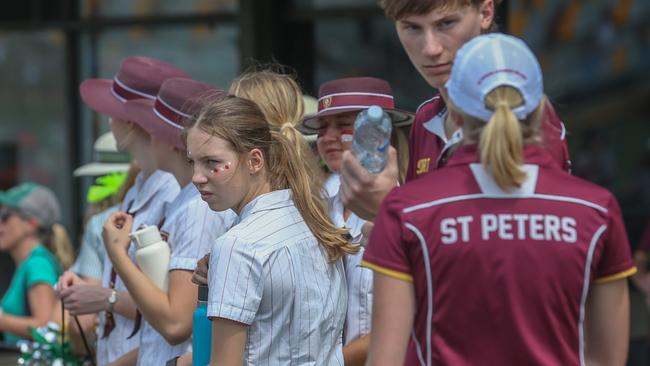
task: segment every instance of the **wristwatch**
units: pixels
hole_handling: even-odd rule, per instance
[[[113,313],[114,307],[118,299],[117,292],[115,289],[112,289],[112,290],[108,298],[107,297],[108,307],[108,311]]]

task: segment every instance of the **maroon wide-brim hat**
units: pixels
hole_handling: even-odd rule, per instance
[[[126,101],[139,99],[154,100],[163,82],[168,78],[177,77],[190,78],[184,71],[169,63],[149,57],[131,56],[123,60],[114,79],[90,79],[83,81],[80,85],[80,92],[82,100],[92,109],[97,112],[108,116],[126,121],[132,121],[132,117],[124,108]]]
[[[413,114],[396,108],[392,91],[388,82],[381,79],[370,77],[354,77],[334,80],[324,83],[320,88],[318,102],[318,113],[306,115],[298,126],[299,130],[305,134],[312,134],[317,133],[320,127],[320,118],[347,112],[357,112],[368,108],[373,105],[377,105],[383,108],[386,113],[390,115],[394,126],[398,127],[410,125],[413,121]]]
[[[155,100],[144,99],[132,100],[125,102],[125,110],[132,117],[132,121],[140,126],[150,135],[169,145],[184,149],[184,144],[181,138],[182,131],[187,126],[194,114],[199,112],[202,106],[208,101],[226,94],[209,84],[186,78],[170,78],[163,83]]]

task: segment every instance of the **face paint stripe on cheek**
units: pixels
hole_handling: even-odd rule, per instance
[[[219,167],[216,167],[212,169],[212,173],[215,174],[222,172],[226,170],[229,170],[231,165],[231,162],[226,162],[223,166]]]
[[[351,129],[345,129],[341,131],[341,135],[340,138],[341,142],[352,142],[353,140],[353,130]]]

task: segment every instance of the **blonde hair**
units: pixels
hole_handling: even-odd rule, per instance
[[[265,69],[245,72],[232,81],[229,90],[229,94],[255,102],[264,116],[268,124],[287,138],[291,143],[300,160],[303,161],[303,167],[312,178],[313,187],[321,187],[324,180],[323,171],[319,168],[318,160],[306,139],[296,128],[297,124],[302,120],[304,112],[304,103],[302,91],[292,76],[275,71],[269,67]]]
[[[69,268],[73,264],[74,258],[74,249],[67,231],[64,226],[58,224],[54,224],[49,228],[41,228],[39,231],[39,236],[44,246],[57,257],[64,270]]]
[[[268,175],[268,180],[272,190],[290,189],[296,207],[312,233],[323,247],[330,261],[336,261],[346,253],[352,254],[358,252],[359,248],[348,243],[346,239],[347,230],[338,228],[329,220],[327,207],[320,194],[320,187],[316,188],[309,173],[304,167],[304,163],[288,138],[278,131],[271,129],[258,105],[252,101],[234,96],[227,96],[212,102],[205,106],[188,128],[196,128],[229,142],[237,153],[244,154],[256,148],[261,150],[265,158],[265,168]]]
[[[539,128],[543,111],[543,107],[547,100],[543,98],[536,110],[523,120],[519,121],[512,110],[524,103],[522,96],[519,91],[509,86],[500,86],[489,93],[485,99],[485,106],[494,112],[487,123],[466,115],[456,107],[451,106],[464,117],[464,139],[470,142],[478,141],[481,161],[490,171],[499,187],[503,190],[509,190],[515,187],[520,187],[526,179],[526,174],[520,168],[523,163],[523,147],[525,143],[540,142]]]

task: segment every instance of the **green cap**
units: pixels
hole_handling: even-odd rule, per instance
[[[0,204],[9,207],[19,210],[26,215],[31,216],[39,220],[40,225],[44,227],[49,227],[56,223],[60,220],[61,212],[60,206],[56,197],[50,189],[32,182],[27,182],[0,193]]]

